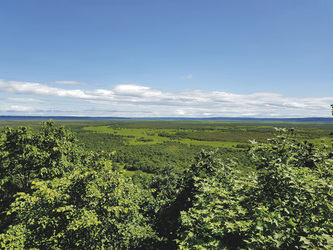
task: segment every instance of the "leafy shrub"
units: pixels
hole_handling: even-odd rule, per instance
[[[1,156],[0,160],[1,174],[1,215],[2,213],[0,240],[1,248],[9,249],[130,249],[149,248],[149,244],[155,241],[156,237],[148,217],[144,216],[147,202],[152,198],[149,191],[140,188],[116,171],[112,171],[112,166],[109,161],[111,155],[104,153],[95,154],[86,153],[74,145],[71,133],[62,127],[54,127],[52,121],[43,125],[42,131],[38,134],[32,134],[28,128],[21,128],[17,130],[7,129],[1,133]]]
[[[212,153],[204,155],[190,170],[191,181],[188,181],[184,190],[191,190],[188,196],[187,204],[180,212],[180,223],[177,233],[179,237],[177,241],[180,249],[289,249],[333,249],[333,172],[332,168],[333,160],[328,148],[317,148],[307,142],[296,142],[287,135],[282,135],[270,140],[269,144],[255,144],[250,153],[257,165],[257,174],[244,178],[237,176],[230,164],[225,165],[214,158]],[[203,172],[202,167],[208,169]]]

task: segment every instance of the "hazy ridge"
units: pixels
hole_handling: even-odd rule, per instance
[[[204,118],[196,117],[198,118],[192,117],[139,117],[141,118],[135,117],[103,117],[81,116],[0,116],[0,120],[47,120],[51,119],[58,120],[100,120],[121,119],[144,120],[206,120],[237,121],[278,121],[301,122],[333,122],[333,117],[326,118],[328,117],[315,117],[293,118],[263,118],[241,117],[214,117]]]

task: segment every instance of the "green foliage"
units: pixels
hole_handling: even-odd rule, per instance
[[[241,204],[244,198],[245,187],[249,188],[250,182],[246,183],[239,177],[237,172],[234,167],[235,162],[224,163],[216,156],[217,152],[202,152],[196,163],[194,163],[187,173],[184,190],[186,194],[185,196],[191,198],[186,200],[185,208],[181,210],[179,219],[180,223],[177,233],[180,238],[176,241],[181,249],[219,249],[241,247],[244,245],[241,240],[244,235],[243,232],[249,229],[250,223],[246,220],[245,215],[248,211]]]
[[[213,177],[216,182],[219,186],[223,183],[233,188],[234,183],[233,180],[238,174],[234,167],[233,163],[228,164],[224,164],[221,159],[220,152],[210,152],[202,151],[193,164],[181,176],[173,171],[168,173],[171,179],[166,179],[162,177],[157,178],[157,194],[156,198],[158,202],[159,206],[156,223],[156,230],[159,234],[159,236],[165,239],[165,245],[162,245],[161,248],[170,249],[177,249],[176,241],[180,246],[188,244],[192,247],[195,247],[192,243],[187,242],[187,232],[192,237],[201,241],[201,237],[200,233],[195,236],[191,230],[198,230],[192,223],[186,225],[185,218],[187,213],[192,211],[202,219],[203,213],[196,214],[198,210],[193,210],[197,203],[204,200],[200,197],[202,185],[205,184],[204,190],[207,192],[210,187],[214,191],[218,191],[209,185],[214,184],[209,182]],[[206,198],[213,199],[212,193],[205,193]],[[208,211],[211,213],[211,217],[215,217],[214,208]],[[177,236],[184,236],[183,240],[177,240]],[[222,194],[216,194],[216,199]],[[220,219],[217,215],[216,220]],[[208,206],[205,202],[204,206]],[[210,245],[204,245],[207,247]]]
[[[149,215],[152,219],[152,221],[154,228],[161,240],[158,242],[157,249],[175,249],[175,244],[174,240],[176,236],[175,232],[176,232],[178,226],[178,222],[179,214],[181,208],[179,203],[183,202],[179,198],[182,191],[181,185],[183,180],[183,176],[178,169],[169,165],[160,170],[158,174],[153,176],[149,187],[152,191],[154,199],[153,209]]]
[[[278,129],[279,135],[265,143],[252,141],[253,145],[248,152],[251,162],[245,156],[245,152],[225,148],[202,152],[191,162],[199,148],[171,141],[149,145],[151,137],[158,136],[151,127],[144,136],[129,138],[143,144],[128,145],[125,137],[117,135],[85,132],[79,135],[81,145],[86,144],[85,149],[96,149],[89,153],[77,145],[73,133],[62,126],[57,127],[50,121],[42,124],[41,130],[19,127],[15,129],[5,128],[0,133],[0,246],[4,249],[291,249],[333,249],[333,155],[330,147],[299,140],[299,134],[293,129]],[[164,130],[163,138],[192,138],[197,141],[204,135],[215,135],[217,127],[212,126],[210,131],[207,125],[198,124],[195,130],[190,131],[187,123],[178,123],[185,127],[178,131],[173,123],[167,123],[174,132]],[[120,172],[124,165],[138,171],[130,178]],[[253,173],[245,175],[246,164],[257,166]],[[147,126],[147,123],[128,122],[129,127]],[[117,153],[104,153],[103,148]],[[239,125],[234,130],[243,130]]]
[[[322,249],[333,249],[333,172],[332,168],[333,160],[328,148],[317,148],[307,142],[296,142],[283,134],[267,144],[255,144],[250,153],[256,162],[258,169],[257,174],[244,178],[235,175],[232,168],[213,161],[211,154],[207,155],[204,161],[191,170],[192,174],[195,178],[187,184],[187,189],[191,190],[191,201],[180,213],[181,226],[178,230],[179,237],[178,242],[180,249]],[[207,166],[210,171],[206,174],[202,174],[201,166]]]
[[[125,169],[130,170],[140,170],[147,173],[158,173],[159,169],[160,169],[167,165],[172,165],[178,168],[183,169],[190,165],[193,159],[197,153],[200,147],[190,147],[186,145],[176,142],[164,142],[166,143],[157,144],[152,147],[151,145],[134,145],[129,147],[127,146],[117,148],[116,152],[113,156],[113,161],[125,165]]]
[[[18,129],[6,128],[0,133],[0,211],[5,211],[13,201],[14,195],[18,192],[24,192],[29,193],[31,190],[31,180],[36,179],[48,180],[57,177],[61,177],[73,170],[74,166],[79,167],[82,162],[82,155],[75,143],[74,134],[62,127],[55,127],[53,121],[42,123],[42,128],[40,132],[36,134],[26,127],[19,127]],[[4,228],[11,223],[13,216],[6,216],[3,212],[0,215],[0,234]]]
[[[120,147],[125,145],[126,139],[126,138],[119,135],[116,135],[107,133],[103,133],[89,132],[82,130],[77,130],[76,132],[76,136],[78,140],[77,144],[87,151],[97,151],[95,152],[102,151],[111,152]]]
[[[142,189],[117,172],[113,171],[110,162],[111,154],[101,153],[86,153],[79,148],[75,146],[72,134],[63,127],[55,127],[52,121],[43,124],[42,130],[37,134],[33,134],[29,129],[21,127],[16,130],[7,128],[1,135],[1,205],[1,225],[0,240],[1,248],[12,249],[127,249],[149,248],[147,244],[155,241],[156,237],[149,222],[149,217],[146,217],[147,204],[152,197],[149,191]]]
[[[16,213],[17,215],[15,227],[24,228],[24,233],[20,236],[25,248],[52,249],[134,249],[144,247],[145,241],[154,239],[154,233],[144,217],[141,210],[149,197],[149,193],[135,186],[131,182],[105,166],[98,170],[75,171],[69,176],[65,178],[42,181],[34,181],[32,184],[33,194],[18,193],[7,214]],[[6,234],[0,236],[6,240],[12,236],[11,231],[7,230]],[[6,242],[5,247],[16,246],[17,242]]]
[[[267,246],[285,248],[323,248],[328,249],[332,248],[333,222],[333,185],[333,168],[332,170],[333,160],[328,148],[319,148],[308,142],[297,142],[288,138],[289,135],[283,134],[277,138],[270,141],[270,145],[259,145],[253,148],[251,152],[258,165],[259,170],[257,180],[258,182],[251,199],[255,208],[255,216],[254,220],[255,226],[253,232],[262,236],[260,240],[252,236],[248,244],[256,246],[263,243]]]
[[[74,141],[74,135],[62,127],[53,127],[53,121],[43,123],[41,132],[38,134],[33,134],[29,128],[25,127],[20,127],[15,130],[8,128],[1,132],[0,139],[0,164],[2,177],[9,176],[21,181],[19,185],[22,187],[26,186],[29,179],[37,177],[39,178],[46,179],[62,176],[66,172],[70,171],[69,167],[71,164],[75,164],[81,160],[77,152],[77,147]]]

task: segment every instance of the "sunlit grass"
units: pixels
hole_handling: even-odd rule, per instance
[[[163,137],[158,135],[160,133],[165,132],[169,134],[174,134],[179,130],[175,129],[153,129],[133,128],[135,129],[127,128],[115,129],[108,126],[97,126],[93,127],[85,127],[82,129],[100,133],[107,133],[126,137],[128,145],[150,145],[167,142],[179,142],[185,144],[189,146],[193,145],[196,146],[209,146],[217,148],[224,147],[230,148],[235,147],[240,144],[239,142],[223,141],[215,141],[209,140],[209,141],[184,138],[171,139],[167,137]],[[191,130],[191,132],[196,132],[198,131]],[[212,133],[212,131],[207,133]]]

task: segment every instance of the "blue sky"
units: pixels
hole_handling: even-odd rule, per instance
[[[218,116],[237,117],[309,117],[314,116],[331,117],[330,105],[333,101],[333,1],[323,0],[250,0],[95,0],[59,0],[55,1],[35,0],[1,0],[0,8],[0,115],[56,115],[146,117],[214,117]]]

